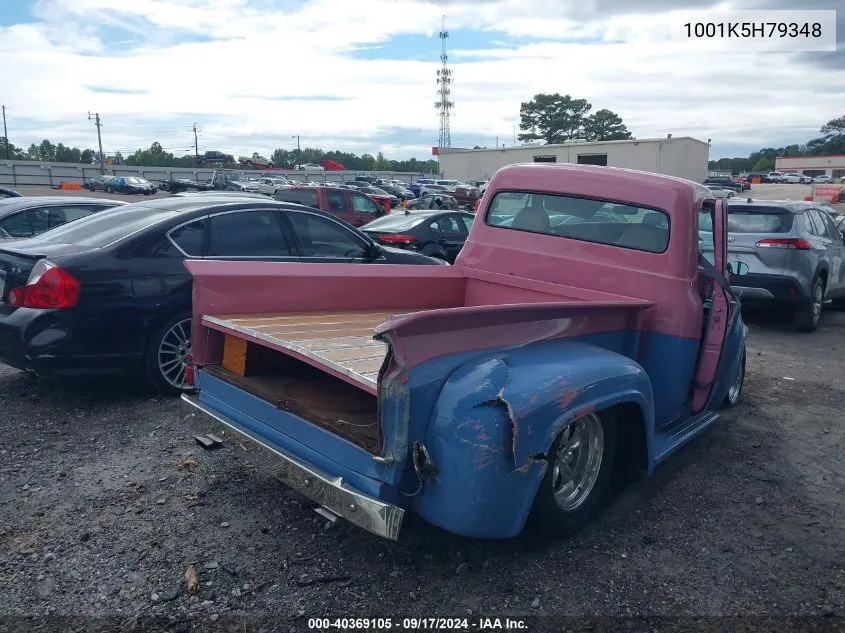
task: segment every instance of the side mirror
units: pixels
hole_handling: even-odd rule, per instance
[[[370,248],[370,259],[376,259],[382,256],[384,252],[381,246],[373,241]]]

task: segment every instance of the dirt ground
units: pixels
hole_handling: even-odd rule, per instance
[[[750,315],[748,373],[744,400],[711,430],[659,468],[654,478],[629,485],[602,516],[576,537],[547,543],[527,535],[512,541],[484,542],[450,536],[410,516],[397,543],[385,542],[343,522],[328,529],[304,499],[268,477],[199,449],[176,417],[176,401],[152,395],[121,380],[57,382],[39,380],[0,366],[0,608],[8,623],[41,622],[46,630],[62,621],[45,616],[115,617],[125,624],[155,616],[180,630],[203,630],[227,622],[244,631],[258,630],[257,622],[272,622],[271,630],[307,630],[309,618],[323,616],[509,617],[577,616],[581,618],[665,616],[668,628],[611,625],[617,630],[714,630],[715,617],[779,618],[770,630],[799,630],[804,618],[819,616],[821,624],[845,626],[845,490],[843,395],[845,313],[828,313],[816,334],[798,334],[771,317]],[[190,564],[198,571],[199,592],[186,592],[185,572]],[[552,620],[534,619],[530,630],[550,630]],[[566,620],[571,631],[585,620]]]
[[[700,631],[707,630],[845,630],[845,429],[842,408],[845,391],[845,313],[828,312],[818,332],[800,335],[771,315],[749,314],[749,358],[744,403],[725,414],[716,426],[659,468],[654,478],[624,488],[606,512],[575,537],[549,543],[527,534],[512,541],[486,542],[454,537],[409,516],[397,543],[386,542],[342,522],[329,529],[305,499],[261,473],[198,448],[176,416],[176,400],[151,394],[123,379],[59,382],[34,379],[0,364],[0,631],[88,631],[107,624],[110,630],[176,630],[302,631],[313,617],[392,617],[400,628],[401,616],[468,618],[468,630],[480,630],[478,617],[529,618],[526,630]],[[185,569],[194,565],[200,586],[194,595],[186,590]]]

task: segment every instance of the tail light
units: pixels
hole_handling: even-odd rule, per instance
[[[781,239],[766,239],[756,242],[757,247],[779,248],[799,250],[812,250],[812,244],[807,240],[800,238],[783,238]]]
[[[195,378],[194,363],[193,354],[189,353],[185,359],[185,369],[184,384],[193,387],[195,384]]]
[[[388,244],[411,244],[416,242],[418,240],[416,238],[410,235],[403,235],[387,235],[379,237],[379,241]]]
[[[7,303],[18,307],[42,309],[61,309],[74,307],[77,303],[81,287],[81,283],[65,270],[46,260],[42,259],[35,265],[25,286],[10,290]]]

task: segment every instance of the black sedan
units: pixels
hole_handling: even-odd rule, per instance
[[[27,238],[35,236],[64,224],[78,220],[101,211],[126,204],[120,201],[101,198],[93,198],[62,196],[33,196],[0,200],[0,239],[5,240]]]
[[[8,198],[13,198],[22,197],[22,194],[12,189],[4,187],[0,187],[0,200]]]
[[[363,226],[361,230],[382,244],[402,248],[453,263],[465,242],[474,218],[473,214],[462,212],[405,212],[386,215]]]
[[[103,184],[106,192],[110,193],[114,192],[126,194],[136,194],[151,195],[156,193],[157,187],[144,178],[138,177],[133,177],[115,176]]]
[[[179,392],[184,389],[185,359],[191,348],[192,278],[182,263],[186,258],[253,259],[323,263],[359,263],[440,264],[444,262],[419,254],[381,246],[349,225],[325,213],[298,205],[236,195],[199,195],[150,200],[123,206],[58,228],[31,239],[0,245],[0,363],[45,374],[92,373],[119,370],[141,376],[163,392]]]

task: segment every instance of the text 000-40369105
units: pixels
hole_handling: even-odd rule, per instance
[[[809,10],[684,12],[683,17],[676,15],[670,28],[672,41],[687,43],[691,49],[732,52],[749,51],[789,51],[820,52],[836,50],[836,10]]]

